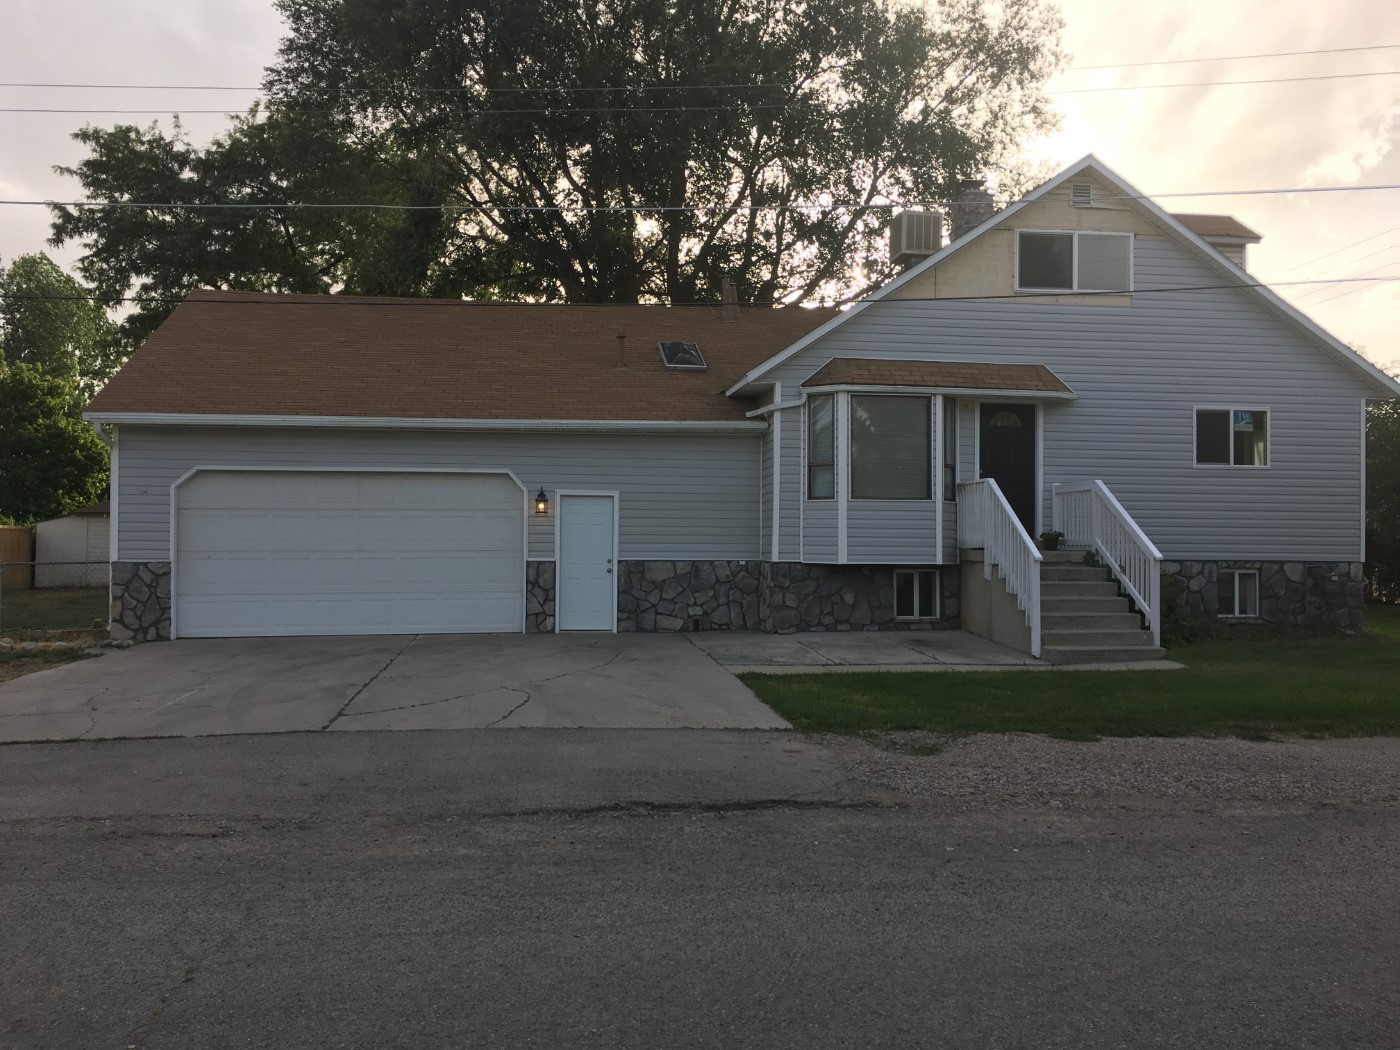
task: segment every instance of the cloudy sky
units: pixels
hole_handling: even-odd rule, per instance
[[[1033,145],[1033,156],[1059,165],[1093,151],[1146,193],[1333,185],[1400,184],[1396,115],[1400,75],[1250,85],[1086,92],[1077,89],[1207,81],[1254,80],[1400,70],[1400,48],[1373,51],[1066,72],[1051,83],[1064,118],[1061,133]],[[273,57],[281,26],[268,0],[4,0],[6,30],[0,38],[0,68],[6,81],[255,85]],[[1066,28],[1063,41],[1076,67],[1400,44],[1400,4],[1385,0],[1179,0],[1170,4],[1125,0],[1060,0]],[[1400,191],[1163,200],[1171,210],[1232,212],[1265,236],[1251,251],[1250,268],[1264,280],[1400,275]],[[85,120],[81,115],[0,113],[0,200],[74,197],[77,184],[52,173],[53,164],[74,164],[82,155],[67,135]],[[1331,330],[1381,364],[1400,364],[1400,284],[1280,289]],[[190,109],[242,105],[253,93],[0,89],[0,106],[138,108],[156,106],[182,109],[189,132],[200,138],[222,129],[222,118],[191,115]],[[45,209],[0,206],[0,260],[43,248],[49,223]],[[93,122],[146,121],[148,117],[93,116]],[[65,251],[59,261],[70,264],[77,252]]]

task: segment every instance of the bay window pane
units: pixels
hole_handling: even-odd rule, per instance
[[[1023,232],[1018,234],[1018,287],[1040,289],[1073,289],[1073,234]]]
[[[808,499],[833,499],[835,494],[834,473],[835,452],[834,445],[834,398],[831,394],[810,398],[807,408],[807,425]]]
[[[931,499],[930,424],[931,399],[924,397],[883,396],[852,396],[851,401],[850,437],[851,441],[851,497],[857,499],[898,500]]]
[[[1130,264],[1132,241],[1130,236],[1082,233],[1078,237],[1078,290],[1109,291],[1127,291],[1130,287]]]

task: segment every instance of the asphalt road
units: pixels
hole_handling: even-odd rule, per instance
[[[1112,800],[1070,808],[905,804],[844,775],[839,759],[792,734],[583,735],[531,732],[361,734],[27,745],[0,750],[0,1048],[325,1047],[1394,1047],[1400,1044],[1400,812],[1393,803],[1338,805],[1185,802],[1165,808]],[[523,774],[519,799],[499,785],[510,769],[555,768]],[[573,761],[590,787],[576,796],[561,770]]]

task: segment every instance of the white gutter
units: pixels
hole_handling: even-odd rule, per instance
[[[370,417],[159,413],[88,412],[83,417],[94,425],[111,423],[128,425],[272,427],[336,429],[411,429],[468,431],[562,432],[674,432],[707,433],[747,432],[766,429],[766,422],[742,420],[694,420],[480,419],[450,419],[407,417]]]
[[[841,392],[883,394],[909,394],[926,395],[941,394],[945,396],[1028,400],[1078,400],[1078,393],[1028,389],[1024,390],[1010,389],[928,387],[914,386],[838,383],[803,387],[808,395]]]

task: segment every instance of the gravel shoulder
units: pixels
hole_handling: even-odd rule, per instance
[[[1122,738],[1083,743],[1027,734],[983,734],[958,738],[917,731],[859,737],[828,735],[811,737],[841,760],[854,784],[893,800],[957,810],[1039,807],[1086,809],[1113,806],[1194,808],[1237,805],[1352,806],[1388,805],[1400,802],[1400,738],[1289,739],[1264,741],[1206,738]]]

